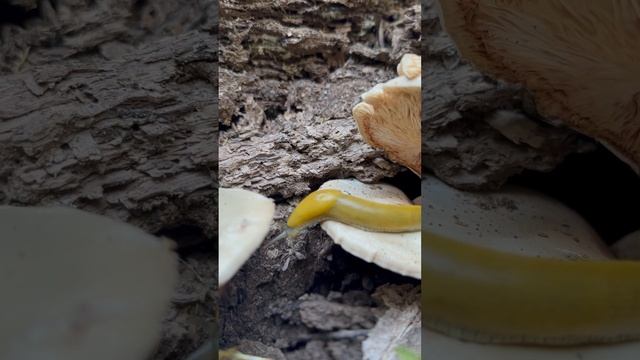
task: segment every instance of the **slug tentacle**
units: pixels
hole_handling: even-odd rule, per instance
[[[296,207],[289,217],[287,223],[288,227],[293,229],[298,228],[302,228],[318,222],[322,218],[326,217],[329,212],[335,207],[340,197],[344,195],[341,191],[330,189],[314,191],[304,198]]]
[[[295,238],[299,233],[301,231],[303,227],[299,227],[301,228],[286,228],[270,241],[275,242],[288,238]]]
[[[311,193],[300,202],[289,217],[287,224],[290,229],[299,229],[323,221],[332,220],[344,223],[368,231],[397,233],[402,232],[421,231],[421,206],[410,204],[392,204],[373,201],[346,194],[342,191],[331,189],[323,189]]]
[[[290,229],[286,229],[281,232],[275,237],[270,241],[275,242],[276,242],[284,239],[290,237],[292,237]]]

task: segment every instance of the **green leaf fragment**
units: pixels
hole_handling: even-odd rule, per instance
[[[413,351],[407,348],[403,347],[399,347],[397,348],[396,349],[396,354],[399,360],[420,360],[420,356]]]

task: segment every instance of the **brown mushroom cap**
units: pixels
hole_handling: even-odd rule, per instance
[[[440,1],[443,23],[462,55],[481,70],[499,79],[522,84],[532,92],[539,112],[545,117],[558,119],[578,131],[597,139],[638,171],[640,163],[640,87],[640,44],[638,40],[640,15],[640,6],[632,1],[563,1],[559,0],[487,1]]]
[[[399,77],[375,86],[370,90],[362,95],[362,102],[354,107],[352,112],[358,126],[359,131],[365,141],[374,147],[383,149],[390,159],[407,167],[419,176],[421,169],[421,57],[413,54],[405,54],[397,68]]]

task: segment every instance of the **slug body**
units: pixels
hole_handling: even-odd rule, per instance
[[[299,229],[326,220],[333,220],[365,230],[376,232],[388,232],[392,233],[418,231],[421,229],[421,206],[408,204],[391,204],[372,201],[347,194],[341,191],[332,189],[324,189],[313,192],[303,199],[294,210],[288,220],[287,224],[290,229]]]
[[[554,345],[571,345],[625,341],[640,338],[640,262],[607,260],[602,261],[546,259],[514,255],[459,242],[423,232],[422,278],[425,285],[422,295],[423,317],[428,328],[448,335],[473,342]]]

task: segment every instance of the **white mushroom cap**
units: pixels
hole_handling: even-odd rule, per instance
[[[366,261],[375,263],[381,267],[403,275],[421,279],[421,232],[399,233],[381,233],[365,231],[336,221],[324,221],[320,227],[339,245],[346,251]],[[402,191],[392,186],[384,184],[371,185],[362,183],[356,180],[332,180],[322,184],[321,189],[337,189],[351,195],[378,202],[396,204],[411,204],[411,202]]]
[[[558,201],[536,192],[513,186],[507,186],[497,192],[463,192],[447,185],[433,176],[423,175],[422,195],[427,202],[426,208],[423,212],[423,230],[470,243],[522,255],[572,259],[580,258],[603,259],[610,258],[611,255],[597,233],[581,216]]]
[[[219,188],[219,284],[223,285],[233,276],[260,245],[268,233],[275,211],[275,205],[271,199],[250,191],[241,189],[231,189]]]
[[[373,88],[362,95],[362,101],[353,108],[352,112],[360,133],[366,142],[374,147],[383,149],[390,159],[407,167],[417,174],[421,174],[421,106],[422,102],[421,93],[421,67],[420,56],[405,53],[398,67],[398,77],[381,84],[377,84]]]
[[[0,298],[0,359],[41,360],[142,360],[148,357],[160,338],[161,323],[166,315],[177,278],[177,256],[172,250],[172,243],[167,240],[162,241],[132,226],[96,215],[68,208],[21,208],[0,206],[0,283],[4,289]]]
[[[422,185],[422,195],[429,201],[424,210],[423,226],[428,231],[454,238],[460,241],[526,256],[573,259],[577,258],[594,259],[609,259],[611,255],[590,226],[577,214],[551,198],[517,187],[506,187],[500,191],[488,193],[463,192],[450,187],[433,177],[426,175]],[[640,342],[601,346],[558,347],[528,346],[510,346],[470,343],[446,336],[423,328],[422,346],[429,349],[422,357],[428,360],[452,359],[503,360],[517,359],[522,360],[572,360],[578,358],[585,360],[613,359],[620,360],[635,360],[640,352]]]

